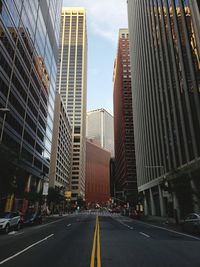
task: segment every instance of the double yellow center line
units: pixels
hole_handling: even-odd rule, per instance
[[[99,219],[97,215],[96,217],[96,223],[94,235],[92,251],[90,265],[90,267],[101,267],[101,263],[100,248],[100,230]]]

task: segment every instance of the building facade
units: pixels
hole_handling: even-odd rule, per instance
[[[85,155],[86,115],[86,105],[87,83],[87,44],[86,21],[86,16],[85,9],[81,8],[63,8],[62,10],[60,34],[59,60],[58,62],[57,91],[60,93],[67,111],[72,127],[72,169],[71,182],[72,200],[76,200],[79,196],[84,199],[85,189]]]
[[[86,124],[86,136],[88,139],[92,139],[97,141],[100,145],[103,148],[109,151],[110,151],[112,156],[114,155],[114,139],[113,120],[113,116],[104,109],[102,108],[100,109],[95,110],[88,112],[87,111]]]
[[[25,187],[27,192],[31,190],[36,191],[40,189],[41,180],[44,176],[48,176],[51,148],[53,121],[54,102],[56,89],[57,56],[59,37],[59,30],[60,16],[62,1],[36,1],[6,1],[2,0],[0,4],[0,89],[0,159],[1,163],[0,172],[0,201],[2,210],[7,199],[7,195],[10,194],[17,205],[17,201],[22,197]]]
[[[116,184],[115,177],[115,158],[111,158],[110,161],[110,195],[111,197],[115,197],[115,182]]]
[[[119,192],[124,198],[124,200],[131,201],[132,204],[137,205],[137,181],[136,168],[135,153],[134,138],[133,121],[132,102],[131,79],[131,72],[129,50],[129,38],[128,29],[120,29],[119,34],[119,39],[117,56],[115,62],[113,78],[114,109],[114,131],[115,153],[115,180],[116,182],[115,187],[116,193]]]
[[[57,91],[55,102],[54,121],[53,132],[52,149],[52,153],[50,165],[49,183],[50,187],[59,189],[60,187],[64,191],[70,191],[71,171],[72,149],[72,129],[70,121],[61,97]]]
[[[97,145],[97,143],[91,139],[86,140],[86,190],[85,194],[86,204],[91,205],[91,206],[97,204],[104,205],[109,201],[110,195],[110,172],[109,168],[110,156],[111,156],[110,152]]]
[[[154,215],[168,215],[180,218],[193,211],[199,211],[200,171],[200,144],[199,140],[200,126],[200,54],[199,21],[200,15],[197,1],[177,1],[173,0],[157,1],[146,0],[134,1],[128,0],[128,7],[132,82],[133,106],[138,185],[140,193],[145,205],[145,212]]]

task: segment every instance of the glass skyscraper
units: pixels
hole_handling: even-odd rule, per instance
[[[48,176],[51,149],[54,103],[56,90],[57,56],[59,42],[60,16],[62,1],[58,0],[24,1],[20,0],[16,1],[12,0],[6,1],[2,0],[0,3],[0,112],[0,183],[1,199],[5,198],[4,193],[13,191],[12,185],[14,180],[17,193],[14,196],[20,198],[20,192],[29,186],[27,190],[37,190],[38,184],[42,177]]]
[[[59,59],[57,81],[57,89],[61,96],[71,122],[72,128],[72,166],[71,183],[72,199],[75,200],[79,197],[85,198],[85,156],[86,142],[85,138],[86,130],[86,105],[87,83],[87,44],[86,21],[86,14],[84,8],[67,8],[63,7],[62,12],[60,34]]]

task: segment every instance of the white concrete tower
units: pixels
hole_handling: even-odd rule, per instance
[[[72,167],[71,182],[72,200],[76,200],[79,197],[85,198],[85,146],[86,124],[86,107],[87,85],[87,43],[86,20],[85,8],[73,8],[75,7],[68,8],[64,7],[62,10],[60,37],[59,56],[57,82],[57,91],[60,93],[67,110],[68,115],[71,121],[72,127]]]

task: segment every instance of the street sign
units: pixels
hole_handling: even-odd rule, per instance
[[[47,196],[48,194],[49,183],[48,182],[44,182],[43,185],[43,193],[42,194]]]
[[[69,198],[67,199],[71,198],[71,191],[65,191],[65,198]]]
[[[13,203],[14,199],[14,194],[10,195],[8,195],[5,208],[5,212],[11,212],[12,210]]]

